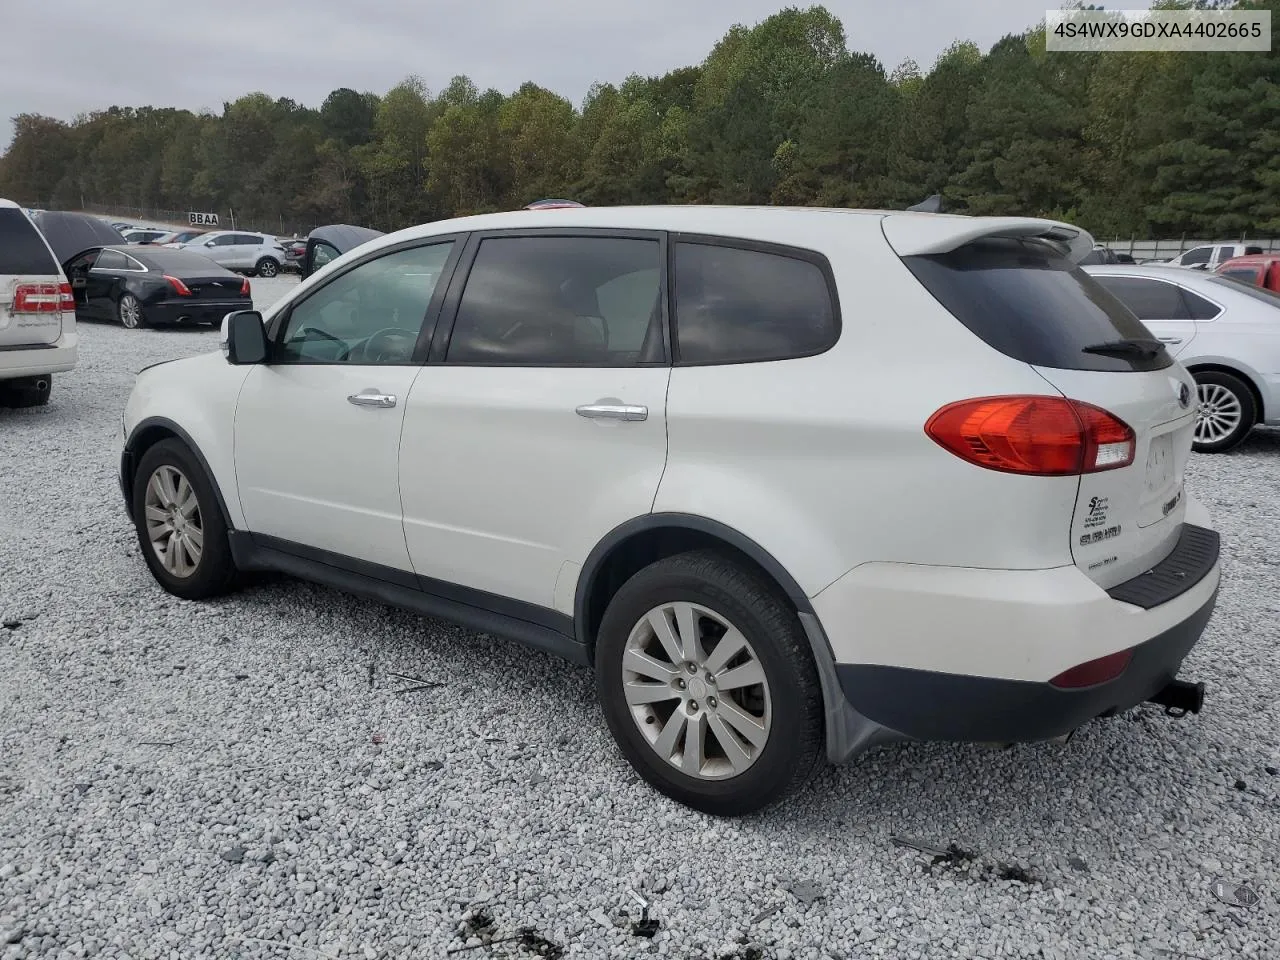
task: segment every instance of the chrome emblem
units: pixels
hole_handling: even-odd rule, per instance
[[[1180,404],[1183,408],[1189,407],[1191,398],[1191,392],[1189,387],[1186,383],[1182,383],[1179,388],[1178,397]]]

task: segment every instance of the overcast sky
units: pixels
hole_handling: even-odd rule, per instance
[[[461,72],[481,86],[509,92],[528,79],[580,103],[593,80],[618,82],[631,72],[653,75],[700,62],[733,23],[753,24],[788,4],[783,0],[329,0],[0,0],[0,32],[6,40],[0,66],[0,145],[8,146],[14,114],[32,111],[68,120],[78,113],[112,106],[174,106],[219,112],[224,101],[258,90],[316,107],[337,86],[381,93],[410,73],[421,75],[434,93]],[[925,69],[955,39],[972,39],[986,51],[1000,37],[1037,23],[1054,0],[828,0],[825,6],[843,22],[851,50],[874,53],[889,69],[910,56]]]

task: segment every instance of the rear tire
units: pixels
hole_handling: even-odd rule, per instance
[[[155,579],[167,592],[188,600],[199,600],[219,595],[233,588],[237,578],[224,519],[211,480],[187,446],[177,439],[166,439],[149,448],[140,460],[133,482],[132,502],[135,527],[141,552]]]
[[[1193,376],[1197,384],[1199,404],[1192,450],[1202,453],[1216,453],[1228,451],[1239,445],[1250,433],[1257,420],[1256,405],[1252,391],[1245,382],[1233,374],[1212,370],[1195,372]]]
[[[258,261],[255,271],[259,277],[270,278],[277,276],[279,271],[279,263],[271,257],[266,257]]]
[[[11,381],[0,381],[0,405],[12,408],[29,408],[47,405],[52,391],[53,375],[48,375],[23,378]],[[45,385],[43,390],[39,385],[42,381]]]
[[[823,749],[823,701],[817,672],[804,631],[795,612],[773,583],[716,551],[684,553],[655,562],[630,578],[611,599],[601,624],[595,654],[598,695],[610,730],[624,756],[648,783],[671,798],[705,813],[730,817],[751,813],[779,802],[802,787],[815,771]],[[668,640],[680,648],[671,656],[653,623],[672,625]],[[740,653],[716,657],[723,643],[731,643]],[[685,634],[696,634],[699,643],[690,648]]]
[[[121,325],[127,329],[140,329],[146,325],[141,303],[132,294],[126,293],[119,298],[117,305],[117,314]]]

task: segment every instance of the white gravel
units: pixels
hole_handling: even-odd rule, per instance
[[[140,560],[116,485],[118,417],[138,368],[160,359],[216,349],[216,333],[84,325],[79,369],[58,378],[49,408],[0,412],[0,620],[23,622],[0,630],[0,958],[435,957],[466,942],[458,924],[485,903],[497,938],[531,925],[574,957],[981,958],[1276,957],[1280,788],[1276,670],[1280,609],[1280,431],[1258,432],[1237,454],[1193,459],[1190,485],[1215,511],[1228,559],[1218,611],[1183,675],[1210,683],[1206,713],[1176,722],[1152,707],[1087,727],[1065,747],[892,746],[820,777],[797,802],[766,816],[726,823],[685,810],[640,784],[613,748],[594,702],[590,672],[518,646],[294,581],[273,582],[213,604],[188,604],[162,593]],[[646,890],[662,928],[651,942],[620,928],[620,910],[638,910],[627,890]],[[1208,884],[1219,876],[1251,882],[1263,898],[1253,909],[1230,909],[1214,900]],[[930,866],[929,857],[892,844],[893,834],[978,853],[972,864]],[[512,942],[460,954],[460,958],[535,956]],[[296,280],[253,281],[261,306]],[[1037,881],[1001,880],[999,863],[1025,867]],[[412,693],[393,671],[443,685]]]

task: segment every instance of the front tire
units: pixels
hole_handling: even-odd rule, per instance
[[[1237,376],[1223,372],[1210,370],[1193,373],[1197,385],[1199,405],[1194,431],[1193,448],[1196,452],[1205,453],[1225,452],[1239,445],[1252,430],[1257,418],[1255,399],[1249,386]]]
[[[148,449],[141,459],[134,478],[132,495],[133,515],[140,549],[155,579],[167,592],[189,600],[200,600],[227,592],[237,578],[224,521],[211,481],[196,458],[181,441],[167,438]]]
[[[802,787],[814,772],[823,747],[823,702],[816,668],[798,616],[770,580],[714,551],[695,551],[657,561],[628,580],[613,597],[601,622],[595,654],[598,694],[607,723],[624,756],[650,785],[681,803],[710,814],[735,817],[771,806]]]
[[[277,276],[279,269],[279,265],[277,261],[269,257],[258,260],[255,271],[259,277],[270,278]]]
[[[138,329],[146,325],[141,304],[133,294],[125,293],[119,299],[117,305],[118,318],[122,326],[128,329]]]

